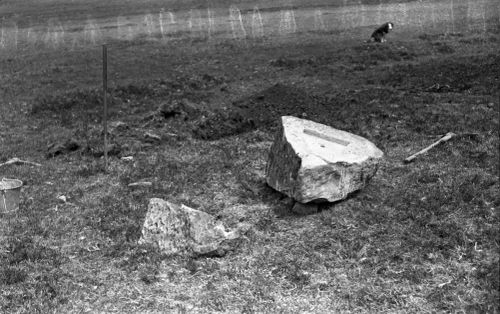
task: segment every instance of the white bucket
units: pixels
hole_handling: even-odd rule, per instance
[[[19,207],[20,196],[21,188],[24,183],[20,180],[3,178],[0,182],[0,213],[6,213],[10,212],[17,211]]]

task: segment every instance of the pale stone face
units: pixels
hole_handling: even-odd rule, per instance
[[[344,199],[352,192],[363,188],[376,173],[379,161],[383,157],[383,153],[372,143],[365,138],[318,123],[290,116],[283,116],[282,121],[282,127],[271,149],[266,170],[266,181],[273,188],[302,203],[327,201],[331,202]]]
[[[335,129],[325,125],[302,119],[289,116],[282,117],[285,135],[289,142],[300,157],[306,158],[312,162],[317,162],[321,160],[326,163],[335,163],[339,162],[360,163],[374,156],[381,157],[383,153],[372,143],[361,137],[351,133]],[[310,153],[319,159],[307,157]]]
[[[213,254],[222,254],[229,249],[227,241],[238,240],[239,234],[237,230],[227,232],[223,224],[207,213],[187,207],[183,205],[180,206],[161,199],[154,198],[150,200],[147,213],[142,230],[142,236],[138,243],[149,243],[158,246],[161,251],[166,254],[192,254],[196,255]]]

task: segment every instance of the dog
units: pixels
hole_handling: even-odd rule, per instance
[[[366,42],[372,42],[370,41],[379,42],[384,42],[386,41],[384,37],[387,34],[394,28],[394,23],[390,22],[387,22],[378,28],[372,33],[371,38]]]

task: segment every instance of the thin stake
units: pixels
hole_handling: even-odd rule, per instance
[[[103,108],[103,117],[104,139],[104,156],[105,164],[104,171],[107,172],[108,164],[108,160],[107,137],[107,47],[105,43],[103,46]]]
[[[82,102],[81,105],[82,114],[83,118],[84,128],[84,133],[86,141],[86,148],[87,150],[90,149],[90,144],[88,127],[89,123],[89,115],[86,110],[86,108],[84,104],[84,102]],[[85,66],[86,72],[84,73],[89,73],[89,62],[87,58],[85,58]]]
[[[455,26],[454,9],[454,2],[455,1],[451,0],[450,5],[451,14],[452,24],[452,32],[454,35],[455,31]]]

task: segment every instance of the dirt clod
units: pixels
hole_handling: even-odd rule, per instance
[[[80,148],[80,145],[76,140],[72,139],[67,139],[66,141],[62,142],[53,143],[49,144],[48,149],[48,151],[46,155],[47,158],[52,158],[59,155],[65,154],[76,151]]]

